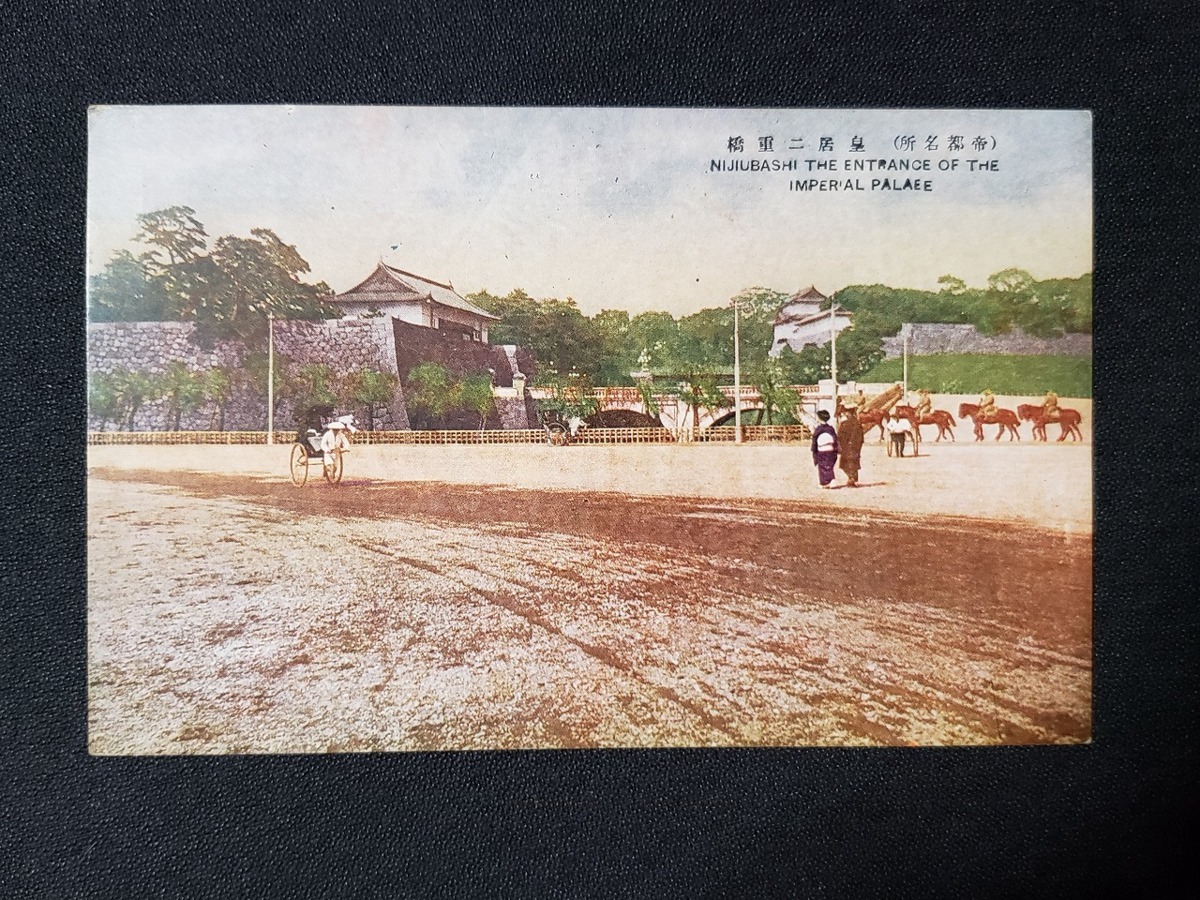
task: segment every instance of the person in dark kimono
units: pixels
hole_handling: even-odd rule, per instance
[[[820,423],[813,432],[811,447],[814,465],[818,468],[819,484],[822,489],[831,489],[834,478],[834,469],[838,456],[838,442],[837,435],[833,427],[829,425],[830,414],[824,410],[820,410],[817,414]]]
[[[838,426],[836,435],[840,459],[839,466],[847,474],[848,486],[857,488],[861,456],[861,450],[864,440],[863,429],[857,415],[857,407],[853,404],[848,404],[845,410],[845,417]]]

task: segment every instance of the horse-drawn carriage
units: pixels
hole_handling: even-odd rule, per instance
[[[334,418],[334,408],[327,406],[317,406],[306,409],[299,418],[296,440],[292,446],[289,459],[289,472],[293,485],[304,486],[309,478],[310,468],[319,468],[326,481],[331,484],[341,483],[344,469],[344,453],[349,443],[344,432],[354,432],[353,416],[348,415]],[[323,438],[328,431],[336,433],[333,439],[323,442]]]

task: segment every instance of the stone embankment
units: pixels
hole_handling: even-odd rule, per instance
[[[949,353],[1086,356],[1092,354],[1092,334],[1069,334],[1054,338],[1037,338],[1016,327],[1008,334],[986,335],[980,333],[973,325],[928,323],[915,323],[906,326],[908,337],[908,351],[910,355],[927,355]],[[884,358],[897,358],[902,356],[905,330],[898,334],[883,339]]]

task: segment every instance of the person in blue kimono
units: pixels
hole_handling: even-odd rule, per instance
[[[839,449],[836,431],[829,423],[830,415],[826,410],[820,410],[817,414],[820,423],[813,432],[811,447],[814,465],[818,468],[819,485],[823,489],[833,488],[834,468],[837,461]]]

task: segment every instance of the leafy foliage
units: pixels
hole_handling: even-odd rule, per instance
[[[485,428],[488,417],[494,406],[491,380],[487,376],[475,375],[464,379],[459,385],[459,401],[462,408],[479,416],[479,427],[481,431]]]
[[[225,427],[225,414],[226,408],[232,397],[236,383],[234,375],[226,367],[214,366],[200,376],[205,401],[213,406],[213,415],[209,426],[211,430],[223,431]]]
[[[769,359],[755,367],[751,374],[751,382],[759,392],[767,424],[792,424],[795,420],[795,412],[801,401],[800,394],[790,386],[783,364],[776,359]]]
[[[144,263],[127,250],[121,250],[111,259],[102,273],[89,278],[88,307],[89,319],[94,322],[158,321],[174,318],[174,308],[161,281],[151,277]]]
[[[148,373],[134,372],[119,368],[110,373],[92,376],[89,385],[89,414],[101,420],[101,430],[111,421],[117,422],[119,430],[131,430],[137,413],[145,403],[159,399],[164,393],[161,379]]]
[[[97,374],[89,377],[88,394],[88,408],[89,416],[100,421],[99,430],[104,431],[109,421],[119,421],[123,414],[123,404],[114,375]]]
[[[416,367],[409,372],[407,380],[409,388],[406,394],[406,399],[410,408],[427,412],[444,427],[447,414],[452,410],[458,407],[460,400],[459,386],[445,367],[437,363],[427,362]]]
[[[294,409],[300,414],[313,407],[323,407],[336,406],[340,399],[340,386],[336,377],[328,365],[320,363],[309,363],[299,367],[289,382],[289,387],[292,394]]]
[[[284,243],[271,229],[252,228],[249,238],[230,235],[219,237],[209,252],[207,233],[190,207],[176,206],[138,216],[139,229],[135,237],[146,249],[137,258],[127,251],[118,251],[102,273],[90,279],[89,314],[93,321],[194,321],[202,344],[235,337],[256,345],[264,339],[268,314],[295,319],[331,318],[339,314],[326,302],[333,292],[325,283],[309,284],[300,279],[311,270],[294,246]]]
[[[632,316],[622,310],[604,310],[589,319],[581,314],[572,300],[536,300],[520,289],[500,298],[481,291],[470,299],[502,318],[490,332],[497,343],[518,343],[530,348],[545,370],[573,372],[604,385],[635,384],[632,373],[648,370],[661,382],[686,381],[696,393],[701,376],[729,377],[733,359],[733,310],[725,303],[677,319],[667,312],[647,312]],[[945,322],[974,325],[986,334],[1018,327],[1041,337],[1091,330],[1091,275],[1038,282],[1021,269],[1006,269],[993,275],[985,289],[969,288],[961,279],[949,274],[939,277],[939,291],[924,291],[879,285],[851,285],[837,292],[833,300],[854,313],[853,326],[838,334],[838,374],[841,379],[860,379],[883,359],[882,339],[897,333],[903,323]],[[789,295],[766,287],[752,287],[731,298],[738,303],[742,362],[746,372],[761,371],[772,345],[774,316]],[[829,347],[809,347],[796,354],[785,348],[779,358],[786,383],[813,383],[830,375]]]
[[[350,374],[346,380],[349,398],[367,408],[367,430],[374,430],[375,410],[392,402],[395,396],[397,381],[395,376],[372,369],[364,369]]]
[[[549,390],[548,396],[538,400],[538,411],[545,418],[565,420],[572,418],[584,419],[600,410],[600,403],[591,394],[595,387],[591,379],[585,375],[572,374],[565,377],[551,371],[539,378],[539,385]]]
[[[182,414],[196,409],[204,399],[204,389],[202,377],[188,369],[182,361],[177,360],[170,363],[158,384],[162,398],[167,401],[170,430],[179,431]]]

